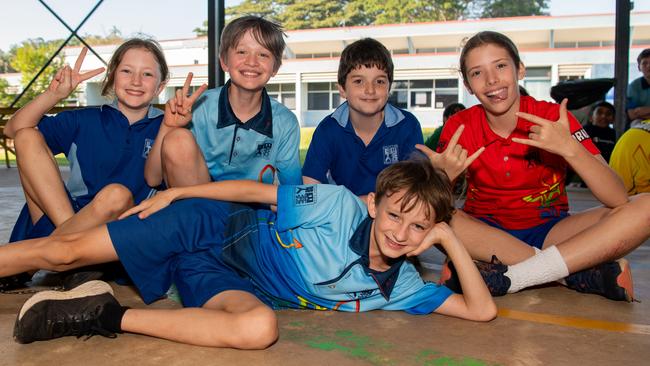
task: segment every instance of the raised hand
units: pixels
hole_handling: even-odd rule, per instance
[[[472,155],[468,156],[468,151],[461,146],[458,141],[465,127],[464,125],[460,125],[458,129],[453,134],[446,148],[442,153],[438,153],[428,148],[427,146],[419,144],[415,147],[427,156],[433,166],[444,170],[452,181],[457,177],[478,158],[485,149],[485,147],[482,147],[475,151]]]
[[[557,121],[552,121],[530,114],[522,112],[517,113],[518,116],[534,123],[529,132],[529,138],[512,138],[512,141],[523,144],[536,147],[561,156],[566,157],[572,153],[572,149],[579,143],[571,136],[567,107],[567,98],[560,103],[559,118]]]
[[[193,94],[188,96],[193,74],[189,72],[183,87],[176,91],[176,96],[170,99],[166,104],[163,122],[166,126],[173,127],[182,127],[188,124],[192,118],[192,105],[207,88],[206,84],[201,85]]]
[[[439,222],[434,225],[424,238],[417,248],[411,252],[407,254],[408,257],[417,256],[421,254],[436,244],[440,244],[444,247],[448,242],[449,238],[455,238],[455,234],[453,232],[451,228],[447,223],[443,222]]]
[[[83,73],[79,72],[84,59],[88,50],[85,46],[81,51],[75,63],[74,68],[72,68],[68,65],[58,71],[48,87],[48,91],[54,94],[60,100],[68,97],[80,83],[101,73],[106,69],[102,67]]]

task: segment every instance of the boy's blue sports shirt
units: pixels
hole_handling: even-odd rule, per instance
[[[347,102],[341,105],[330,115],[324,118],[318,126],[315,131],[305,159],[302,174],[317,180],[322,183],[331,182],[328,176],[328,171],[333,183],[345,186],[357,195],[365,195],[374,190],[377,175],[387,166],[396,162],[407,159],[414,150],[416,144],[423,144],[423,137],[421,127],[415,116],[408,112],[395,107],[388,102],[384,109],[384,121],[367,147],[356,134],[352,125],[349,120],[349,108]]]
[[[416,314],[431,313],[443,303],[452,293],[448,288],[423,281],[416,269],[410,262],[403,260],[396,262],[388,271],[380,272],[369,269],[368,253],[372,224],[372,219],[368,218],[365,204],[344,187],[329,185],[305,185],[301,186],[279,186],[278,191],[278,215],[266,210],[242,210],[240,215],[231,215],[222,252],[224,262],[252,281],[261,299],[275,308],[309,308],[348,311],[367,311],[376,309],[401,310]]]
[[[195,102],[192,121],[189,127],[195,138],[204,156],[210,175],[214,181],[238,179],[248,179],[266,183],[273,183],[277,175],[280,184],[302,184],[299,155],[299,147],[300,133],[298,121],[293,113],[283,105],[268,96],[265,89],[262,92],[262,106],[260,112],[244,124],[236,117],[228,100],[230,81],[223,87],[207,91]]]

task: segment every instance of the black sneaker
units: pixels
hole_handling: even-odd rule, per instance
[[[565,280],[568,287],[579,292],[597,294],[612,300],[630,302],[634,300],[633,284],[631,272],[628,261],[624,259],[620,259],[616,261],[604,263],[582,271],[577,272],[568,276]]]
[[[492,296],[501,296],[505,295],[510,287],[511,283],[510,279],[505,274],[508,268],[508,267],[500,262],[497,257],[493,255],[490,263],[479,261],[475,261],[475,263]],[[458,276],[453,264],[454,263],[447,259],[442,269],[440,278],[438,283],[447,287],[457,293],[462,294],[462,290]]]
[[[27,273],[28,272],[24,272],[14,275],[0,278],[0,293],[5,292],[21,289],[27,287],[26,283],[31,281],[32,276]]]
[[[14,330],[14,339],[19,343],[30,343],[34,341],[47,340],[67,336],[91,336],[96,334],[115,339],[116,334],[108,330],[102,325],[100,317],[107,306],[121,306],[113,296],[112,288],[107,283],[100,281],[89,281],[69,291],[64,292],[56,291],[45,291],[37,293],[25,302],[16,320]]]

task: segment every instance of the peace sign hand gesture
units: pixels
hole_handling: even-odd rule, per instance
[[[207,84],[203,84],[191,95],[189,95],[189,90],[193,76],[193,73],[189,72],[182,88],[176,91],[176,96],[167,101],[165,108],[165,112],[163,122],[167,127],[182,127],[187,125],[192,119],[192,105],[207,88]]]
[[[60,100],[67,98],[76,88],[80,83],[93,77],[103,72],[106,69],[102,67],[83,73],[79,72],[84,59],[88,50],[85,46],[81,51],[75,63],[74,68],[72,68],[68,65],[65,66],[56,73],[47,90],[52,93]]]
[[[427,146],[419,144],[415,147],[427,156],[433,166],[444,170],[452,182],[457,177],[478,158],[485,149],[485,147],[482,147],[477,150],[470,156],[468,156],[468,151],[461,146],[458,141],[465,127],[464,125],[460,125],[450,139],[446,149],[442,153],[438,153],[428,148]]]
[[[567,99],[564,99],[560,105],[559,116],[558,120],[554,122],[534,115],[522,112],[517,112],[518,116],[535,124],[530,127],[529,138],[512,138],[512,141],[523,144],[539,148],[566,158],[571,155],[573,150],[578,143],[572,136],[569,123],[567,107]]]

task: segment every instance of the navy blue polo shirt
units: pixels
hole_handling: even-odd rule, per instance
[[[283,105],[268,96],[265,89],[262,92],[262,109],[248,121],[240,121],[234,113],[228,99],[228,91],[231,85],[230,81],[223,87],[207,91],[195,102],[190,128],[204,156],[210,175],[214,181],[241,179],[248,179],[272,184],[277,177],[280,184],[302,184],[299,155],[300,130],[297,119],[293,113]]]
[[[377,175],[387,166],[401,160],[406,160],[415,149],[415,144],[423,144],[423,138],[421,126],[413,114],[395,107],[387,103],[384,110],[384,121],[367,147],[358,136],[349,120],[349,108],[346,101],[319,124],[315,131],[307,153],[302,172],[303,176],[311,177],[322,183],[333,183],[344,186],[357,195],[364,195],[374,191]]]
[[[152,190],[144,181],[144,164],[158,132],[163,116],[163,111],[150,107],[147,116],[141,120],[131,124],[114,104],[61,112],[54,116],[43,116],[37,127],[44,137],[47,144],[54,154],[64,153],[70,163],[70,176],[65,185],[73,200],[82,207],[89,203],[102,188],[111,183],[118,183],[127,187],[132,193],[136,204],[149,196]]]

